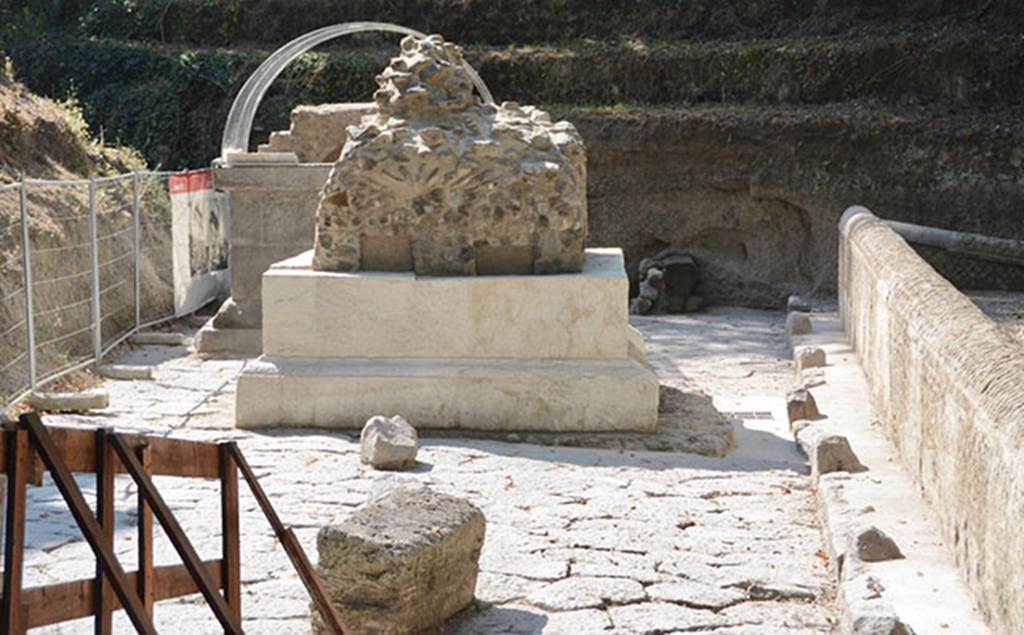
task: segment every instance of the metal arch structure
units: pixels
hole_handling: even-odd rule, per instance
[[[342,36],[371,31],[378,31],[425,37],[423,33],[400,25],[378,22],[349,22],[320,28],[305,34],[280,47],[258,67],[246,81],[236,97],[228,114],[222,138],[221,159],[225,161],[230,153],[246,152],[256,111],[269,87],[279,75],[295,58],[322,43]],[[476,71],[467,62],[465,69],[484,102],[494,104],[493,96]]]

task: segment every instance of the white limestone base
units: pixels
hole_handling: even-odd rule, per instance
[[[645,365],[642,336],[628,325],[627,305],[628,285],[620,249],[590,249],[580,274],[442,277],[420,277],[410,273],[338,273],[313,270],[311,251],[275,264],[263,275],[263,356],[245,368],[238,380],[236,423],[239,427],[301,426],[358,428],[374,415],[402,415],[418,428],[576,432],[611,431],[653,432],[656,428],[659,389],[656,374]]]
[[[284,426],[358,429],[374,414],[400,414],[417,428],[542,431],[629,431],[654,432],[657,420],[659,382],[653,372],[633,359],[607,360],[432,359],[428,358],[370,359],[277,358],[264,356],[247,366],[238,379],[236,426],[243,428]]]

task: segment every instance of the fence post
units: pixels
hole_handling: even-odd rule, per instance
[[[28,357],[29,385],[31,390],[35,391],[37,374],[36,361],[33,299],[33,281],[31,268],[29,223],[26,199],[26,178],[22,175],[19,191],[19,201],[21,225],[22,258],[24,281],[26,322]]]
[[[89,223],[92,265],[92,309],[94,352],[95,362],[99,363],[102,356],[102,329],[100,309],[99,265],[97,220],[95,196],[95,178],[89,177]]]
[[[134,237],[133,245],[134,253],[134,287],[135,309],[135,330],[138,331],[141,326],[141,275],[140,271],[141,253],[140,195],[139,188],[139,175],[137,171],[132,171],[132,193],[133,197],[132,206]]]

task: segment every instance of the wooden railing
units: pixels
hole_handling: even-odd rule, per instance
[[[106,429],[88,430],[44,426],[36,413],[27,413],[15,424],[7,424],[0,440],[0,467],[7,476],[7,498],[2,607],[0,633],[20,634],[28,629],[95,615],[96,633],[110,634],[113,610],[125,609],[138,633],[153,633],[153,602],[200,592],[226,633],[241,633],[241,611],[238,470],[242,473],[329,628],[340,635],[347,632],[293,532],[281,522],[235,442],[218,444],[116,433]],[[41,483],[43,472],[48,470],[97,559],[96,577],[26,589],[22,587],[25,538],[26,485]],[[154,475],[217,479],[221,481],[221,514],[222,558],[203,562],[150,478]],[[127,472],[138,486],[138,571],[125,573],[114,553],[114,475]],[[184,564],[158,567],[153,566],[153,520],[155,516]],[[97,506],[94,516],[72,476],[76,472],[96,473]]]

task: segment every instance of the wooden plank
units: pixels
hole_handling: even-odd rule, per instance
[[[136,435],[121,435],[130,449],[147,445],[153,447],[152,475],[216,479],[220,477],[218,445],[212,443]],[[95,435],[92,430],[54,426],[45,427],[69,471],[73,473],[96,471],[96,456]],[[33,474],[39,475],[46,468],[38,456],[33,466]],[[118,473],[127,472],[121,462],[117,460],[115,468]],[[0,451],[0,470],[5,470],[4,452]]]
[[[193,546],[184,533],[170,509],[149,478],[143,471],[132,451],[117,434],[112,434],[111,442],[121,460],[151,507],[155,516],[195,581],[204,597],[223,628],[230,633],[241,635],[242,631],[240,623],[234,616],[209,576]],[[153,451],[155,456],[157,450],[154,446]]]
[[[221,490],[223,583],[224,598],[237,620],[241,621],[240,564],[240,537],[239,512],[238,470],[227,444],[222,444],[220,448],[221,474]]]
[[[102,531],[87,504],[78,486],[61,457],[37,414],[32,411],[19,417],[20,424],[29,432],[35,450],[42,458],[54,481],[67,504],[76,522],[97,558],[101,560],[105,571],[113,586],[115,593],[127,610],[133,624],[138,632],[155,635],[156,631],[133,588],[127,586],[124,571],[112,550],[104,543]],[[117,435],[109,435],[116,441]]]
[[[348,631],[325,590],[319,577],[291,529],[286,529],[240,449],[234,441],[227,445],[238,467],[281,544],[292,563],[328,628],[336,635],[348,635]]]
[[[21,597],[26,628],[36,628],[90,616],[93,612],[96,583],[95,579],[82,579],[26,589]],[[197,593],[198,589],[184,565],[167,565],[153,568],[154,600],[159,601]],[[218,586],[222,583],[221,573],[223,564],[220,559],[204,561],[203,565]],[[138,572],[130,572],[125,575],[130,585],[138,583]],[[112,611],[123,608],[115,596],[111,605]]]
[[[0,615],[0,632],[7,634],[19,634],[24,632],[25,627],[21,607],[24,545],[26,484],[29,476],[31,460],[28,435],[23,431],[7,431],[2,436],[6,439],[5,456],[6,454],[7,494],[2,611]]]
[[[300,544],[292,529],[288,528],[283,536],[281,542],[293,563],[300,577],[326,625],[336,635],[349,635],[337,610],[323,586],[322,582]]]
[[[97,509],[97,518],[103,533],[103,540],[113,553],[115,528],[114,505],[114,453],[107,440],[108,431],[102,428],[95,431],[96,467]],[[94,595],[95,614],[94,633],[98,635],[109,635],[112,631],[112,615],[113,591],[106,577],[101,561],[97,559],[96,568],[96,578],[100,591]]]
[[[154,594],[154,554],[153,547],[154,541],[152,512],[143,495],[140,492],[137,496],[138,522],[138,555],[139,571],[136,583],[137,590],[147,614],[152,618],[153,614]],[[151,463],[151,452],[148,446],[138,447],[135,451],[144,472],[148,474]]]

